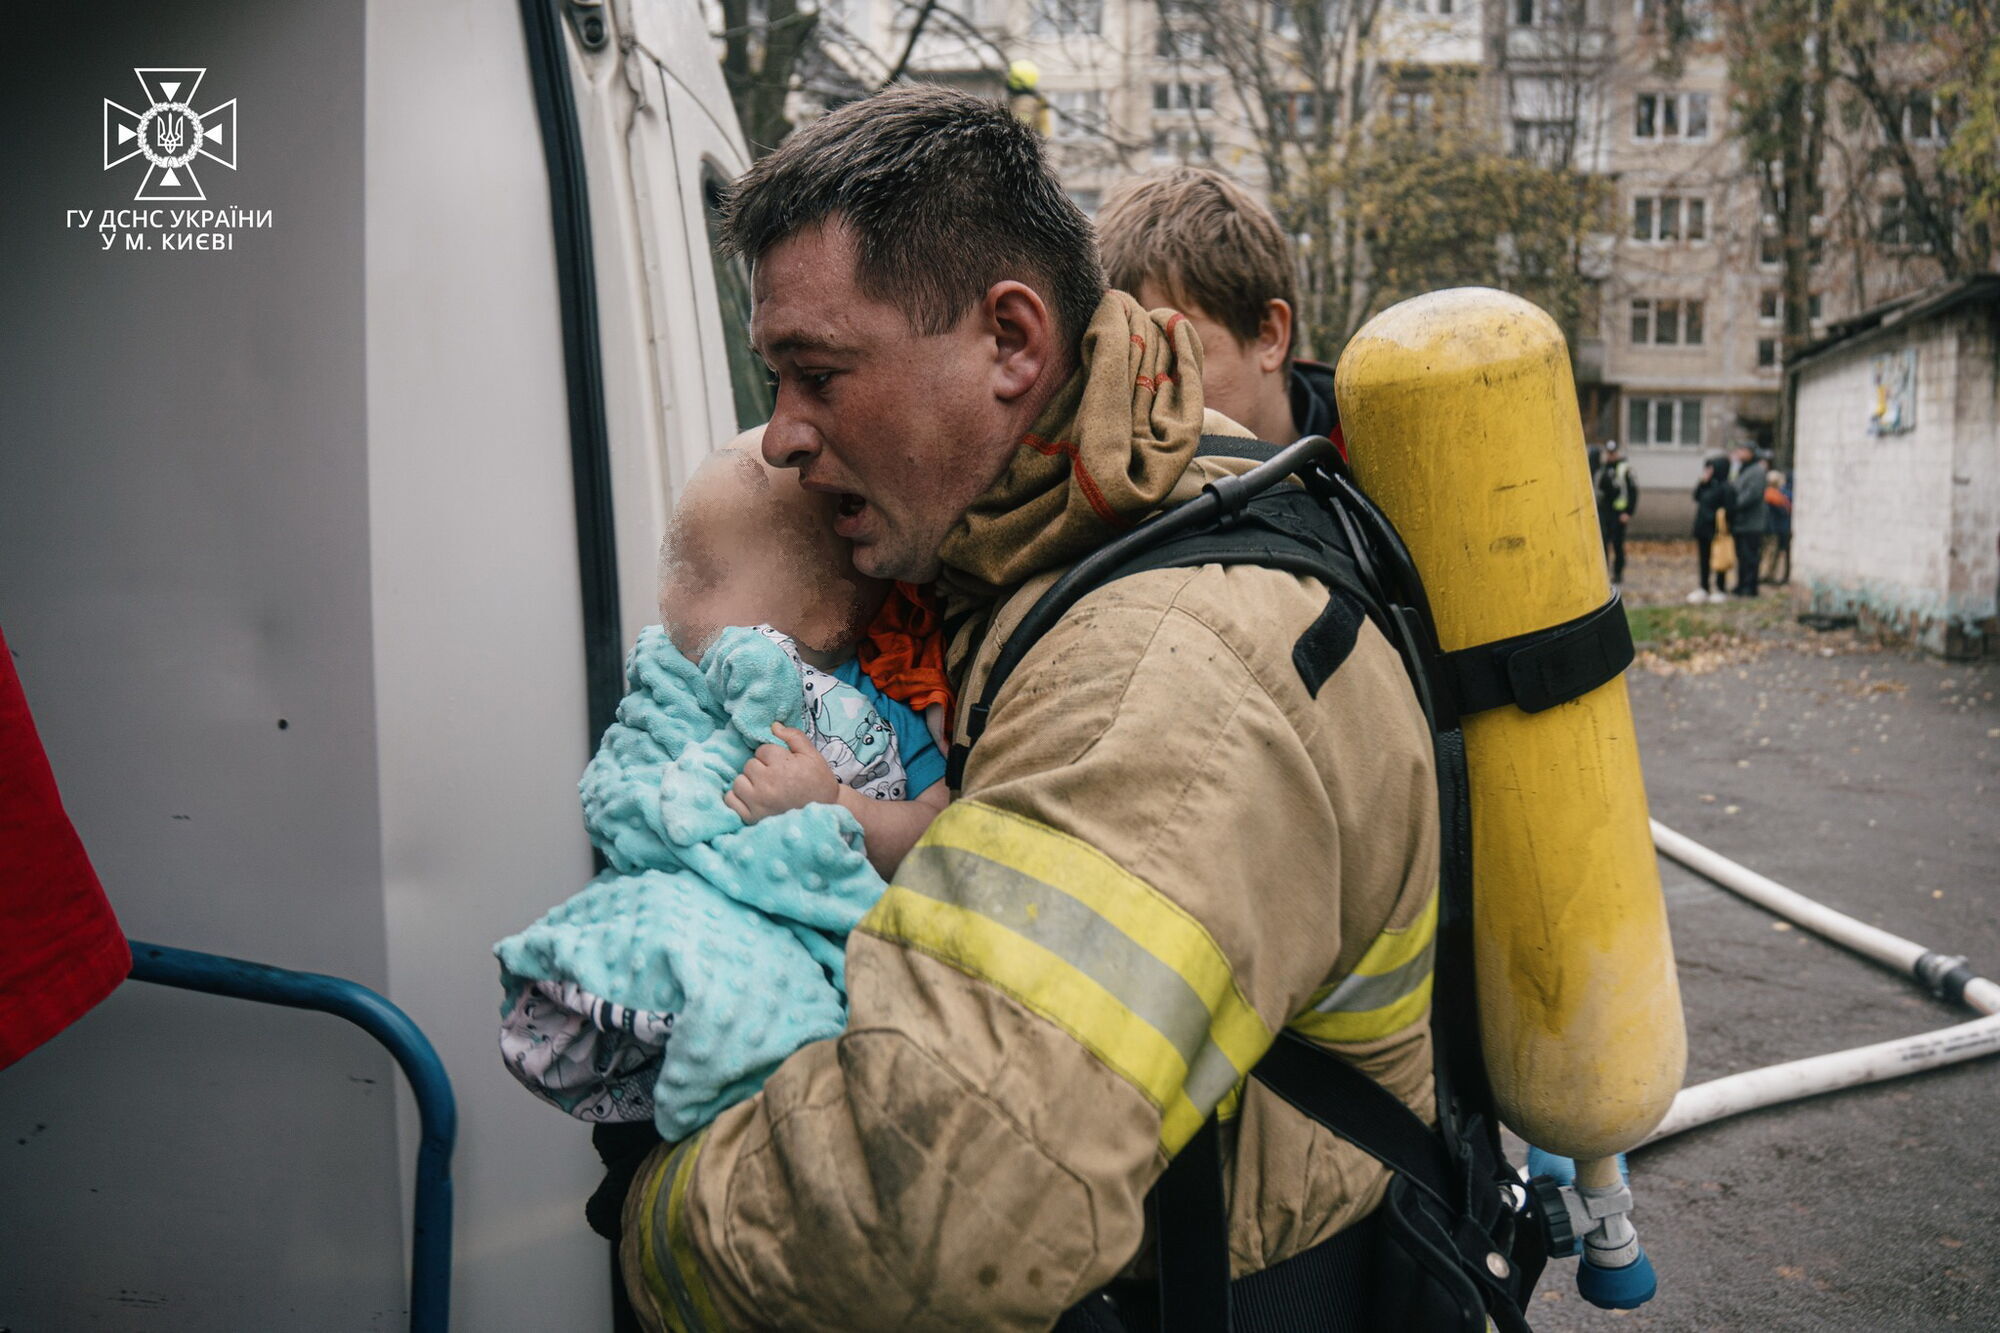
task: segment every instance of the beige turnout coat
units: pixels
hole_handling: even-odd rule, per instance
[[[1222,1114],[1235,1273],[1254,1272],[1323,1240],[1377,1205],[1385,1173],[1243,1076],[1286,1024],[1336,1048],[1422,1113],[1431,1114],[1428,1010],[1436,871],[1436,797],[1427,731],[1395,652],[1364,620],[1342,665],[1312,694],[1291,659],[1292,645],[1327,606],[1328,590],[1312,579],[1263,568],[1210,566],[1139,574],[1093,592],[1044,637],[1006,683],[957,793],[848,944],[849,1031],[796,1052],[763,1088],[691,1140],[656,1151],[628,1195],[622,1262],[645,1322],[670,1329],[1037,1330],[1142,1256],[1145,1193],[1208,1113]],[[1064,567],[1148,513],[1192,498],[1203,479],[1247,464],[1191,456],[1202,427],[1198,344],[1179,316],[1147,314],[1114,292],[1085,338],[1086,367],[1024,441],[1015,463],[946,543],[950,669],[961,696],[957,735],[1005,634]],[[1209,413],[1210,431],[1243,432]]]

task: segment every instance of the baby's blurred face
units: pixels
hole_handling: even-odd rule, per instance
[[[710,458],[690,480],[675,510],[661,554],[660,619],[679,650],[696,660],[724,627],[769,624],[790,636],[812,654],[837,662],[852,654],[887,587],[854,571],[848,544],[832,533],[832,498],[803,491],[794,472],[768,468],[755,454],[731,448]]]

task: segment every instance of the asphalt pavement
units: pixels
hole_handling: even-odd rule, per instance
[[[1780,883],[1932,948],[1969,956],[1975,971],[2000,979],[2000,664],[1967,666],[1797,628],[1780,597],[1715,611],[1676,644],[1646,653],[1628,677],[1652,812],[1663,823]],[[1550,1267],[1530,1313],[1537,1330],[1863,1330],[2000,1329],[2000,1058],[1992,1058],[1722,1120],[1633,1154],[1634,1220],[1659,1273],[1660,1294],[1640,1311],[1598,1312],[1575,1294],[1572,1260]],[[1662,858],[1660,866],[1673,932],[1688,1033],[1689,1082],[1925,1031],[1973,1017],[1924,995],[1914,984],[1774,918]],[[1741,632],[1703,633],[1730,617]]]

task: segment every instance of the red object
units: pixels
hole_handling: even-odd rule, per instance
[[[952,693],[945,673],[941,617],[934,602],[924,588],[898,581],[893,586],[856,653],[863,670],[882,692],[922,714],[931,703],[943,704],[947,719],[952,713]]]
[[[5,641],[0,633],[0,1069],[10,1065],[64,1029],[125,980],[131,968],[130,949],[62,803]]]

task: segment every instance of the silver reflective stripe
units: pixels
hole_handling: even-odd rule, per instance
[[[1197,1110],[1205,1114],[1214,1109],[1225,1095],[1242,1079],[1247,1071],[1240,1070],[1219,1047],[1211,1043],[1204,1046],[1190,1066],[1184,1087],[1185,1094]]]
[[[1207,1049],[1211,1012],[1201,996],[1173,969],[1087,905],[1046,882],[958,847],[920,845],[900,864],[894,880],[898,887],[973,911],[1059,957],[1098,984],[1174,1046],[1192,1070]]]
[[[1315,1012],[1364,1012],[1382,1008],[1414,992],[1432,972],[1435,945],[1433,940],[1426,943],[1418,955],[1391,971],[1376,975],[1352,974],[1312,1007]]]

